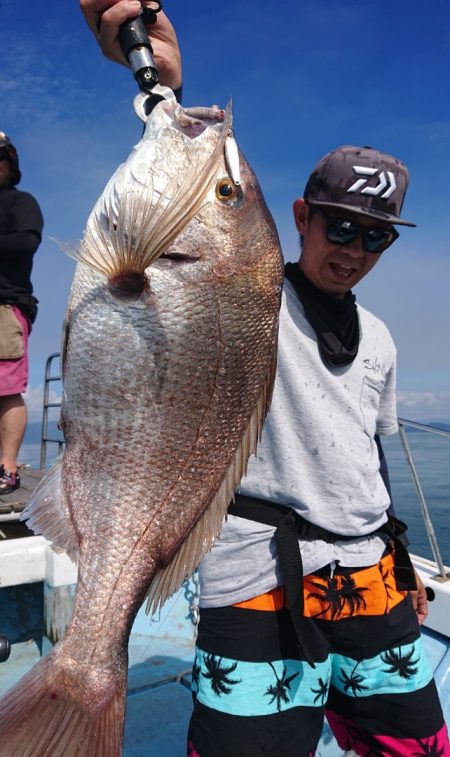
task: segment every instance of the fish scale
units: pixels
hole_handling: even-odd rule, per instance
[[[275,372],[278,318],[283,270],[278,235],[256,179],[244,156],[239,156],[240,185],[235,185],[227,170],[224,141],[232,139],[231,110],[203,109],[201,119],[172,100],[159,103],[148,118],[143,138],[108,183],[89,218],[82,244],[72,253],[78,262],[67,307],[62,348],[64,454],[36,489],[24,515],[33,531],[43,534],[79,562],[79,575],[73,617],[63,640],[0,702],[1,757],[15,757],[19,754],[89,757],[120,757],[126,696],[128,638],[136,613],[147,595],[152,612],[181,585],[213,543],[250,456],[254,452],[270,402]]]

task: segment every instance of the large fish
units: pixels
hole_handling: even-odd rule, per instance
[[[270,400],[275,370],[278,314],[282,276],[282,260],[277,233],[254,174],[238,150],[232,134],[230,109],[184,109],[172,98],[159,103],[148,118],[142,139],[114,174],[88,220],[69,299],[63,342],[63,390],[62,423],[66,444],[63,459],[47,475],[26,511],[32,528],[68,550],[80,567],[73,618],[65,636],[5,697],[0,704],[0,754],[4,757],[117,757],[122,751],[127,675],[127,643],[134,617],[148,593],[153,610],[176,590],[197,565],[219,532],[229,503],[256,446]]]

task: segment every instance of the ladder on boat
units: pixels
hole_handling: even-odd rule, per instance
[[[61,405],[61,401],[54,402],[50,401],[50,393],[51,385],[55,382],[61,382],[61,377],[59,371],[59,362],[58,365],[58,372],[54,374],[54,363],[60,356],[59,352],[51,353],[46,361],[44,381],[44,393],[41,437],[40,454],[40,469],[44,470],[46,466],[47,450],[47,444],[52,443],[58,444],[58,453],[61,452],[64,446],[64,441],[60,438],[55,438],[49,435],[49,411],[53,408],[59,408]]]

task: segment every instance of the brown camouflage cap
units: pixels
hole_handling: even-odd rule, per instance
[[[408,170],[403,162],[390,155],[369,147],[341,146],[324,156],[315,167],[307,182],[304,193],[304,199],[312,205],[335,207],[381,220],[393,224],[416,226],[413,222],[402,220],[400,214],[409,181]]]

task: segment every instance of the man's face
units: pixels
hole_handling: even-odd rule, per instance
[[[8,159],[0,159],[0,187],[6,187],[10,186],[11,180],[11,167]]]
[[[328,240],[326,233],[327,221],[318,213],[312,212],[312,208],[301,198],[294,203],[294,215],[297,228],[303,237],[303,245],[299,264],[302,271],[317,288],[324,292],[341,298],[360,281],[377,263],[382,253],[369,252],[364,249],[361,235],[351,242],[344,244],[333,243]],[[390,229],[389,225],[378,222],[363,216],[333,209],[332,214],[334,218],[350,220],[365,228],[373,228]]]

